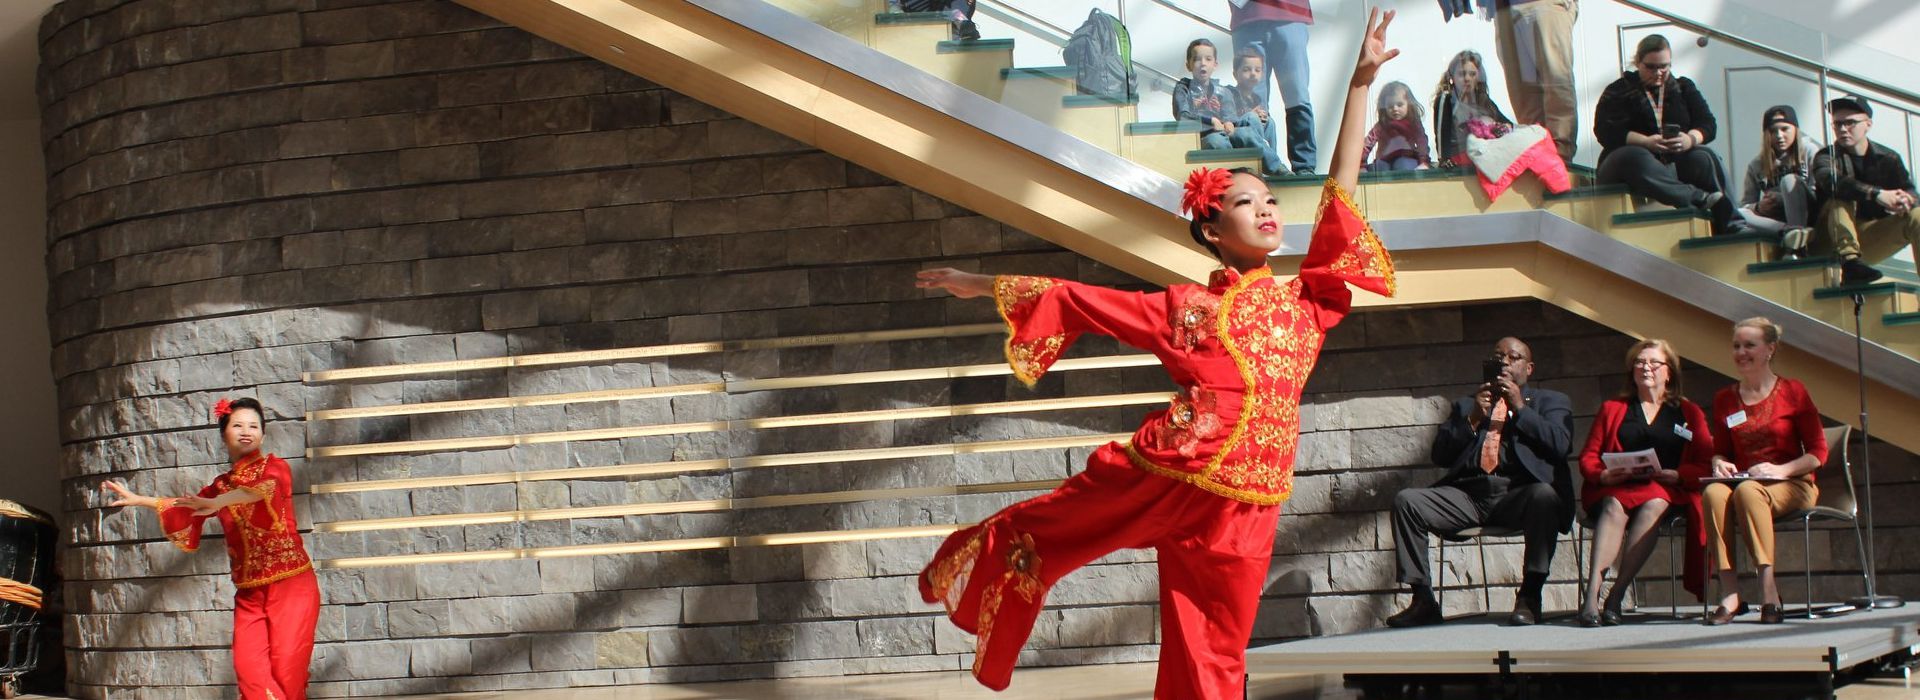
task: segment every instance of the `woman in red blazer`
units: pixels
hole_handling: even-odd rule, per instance
[[[1714,449],[1704,410],[1681,396],[1681,360],[1667,341],[1649,338],[1634,345],[1626,355],[1631,389],[1601,405],[1579,463],[1583,476],[1581,498],[1586,512],[1594,520],[1589,584],[1578,620],[1583,627],[1620,624],[1622,598],[1655,544],[1655,530],[1671,503],[1687,508],[1690,534],[1699,531],[1696,503],[1692,496],[1700,478],[1709,475]],[[1607,473],[1603,465],[1603,453],[1630,452],[1653,449],[1660,467],[1644,477]],[[1600,592],[1605,573],[1617,556],[1620,560],[1616,581],[1601,605]],[[1699,578],[1689,575],[1690,590],[1697,590]]]

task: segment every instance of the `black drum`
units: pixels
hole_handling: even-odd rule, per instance
[[[0,499],[0,643],[0,695],[14,697],[18,676],[34,669],[39,663],[41,610],[53,593],[47,589],[55,583],[53,566],[55,529],[53,519],[43,512],[20,503]]]

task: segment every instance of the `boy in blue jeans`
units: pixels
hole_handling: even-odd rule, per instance
[[[1177,82],[1173,94],[1173,111],[1176,119],[1202,123],[1201,142],[1204,149],[1254,148],[1259,150],[1264,171],[1273,174],[1288,172],[1287,166],[1281,161],[1271,144],[1260,133],[1260,128],[1236,125],[1235,120],[1243,120],[1243,115],[1235,113],[1236,96],[1211,77],[1217,66],[1216,47],[1208,39],[1197,39],[1190,43],[1186,53],[1186,66],[1192,75]]]

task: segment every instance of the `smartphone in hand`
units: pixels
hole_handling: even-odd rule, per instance
[[[1482,364],[1482,377],[1483,383],[1492,383],[1498,381],[1506,369],[1506,364],[1500,360],[1492,359],[1485,359]]]

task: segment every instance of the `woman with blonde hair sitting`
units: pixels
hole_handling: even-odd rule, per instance
[[[1715,477],[1743,477],[1738,483],[1711,483],[1702,490],[1708,554],[1724,595],[1720,604],[1708,617],[1707,625],[1728,624],[1741,608],[1733,551],[1736,540],[1745,542],[1758,573],[1762,589],[1761,624],[1776,624],[1784,621],[1774,571],[1774,517],[1814,505],[1819,494],[1812,473],[1826,461],[1828,451],[1822,421],[1803,384],[1776,374],[1771,366],[1782,331],[1768,319],[1755,317],[1734,325],[1732,351],[1740,381],[1716,393],[1711,424],[1716,452],[1711,468]]]

